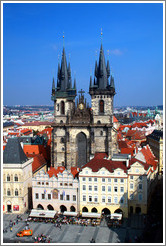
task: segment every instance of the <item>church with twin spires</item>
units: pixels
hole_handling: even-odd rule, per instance
[[[115,92],[115,87],[113,75],[110,75],[110,69],[109,60],[105,62],[104,52],[102,42],[101,44],[99,57],[99,61],[95,63],[94,80],[90,75],[89,93],[91,97],[91,108],[87,103],[84,97],[84,92],[82,89],[78,92],[79,96],[76,101],[77,92],[76,87],[76,79],[74,79],[74,84],[72,84],[70,62],[67,64],[65,49],[63,45],[61,64],[58,64],[57,80],[56,87],[54,79],[52,85],[52,94],[51,98],[54,103],[54,121],[52,124],[53,129],[52,133],[51,156],[51,166],[56,168],[59,166],[65,166],[65,168],[69,169],[74,166],[81,167],[87,163],[97,152],[107,153],[109,159],[112,157],[113,153],[117,153],[118,146],[117,145],[117,132],[113,125],[113,103]]]

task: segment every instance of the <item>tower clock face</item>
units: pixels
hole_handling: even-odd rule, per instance
[[[83,110],[84,106],[84,104],[82,103],[79,104],[79,109],[82,110]]]

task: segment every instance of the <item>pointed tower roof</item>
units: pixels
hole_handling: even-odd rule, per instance
[[[19,138],[10,138],[10,140],[9,138],[3,154],[3,163],[6,164],[21,164],[27,161],[28,159],[25,154],[22,148],[18,139]]]
[[[93,87],[89,86],[89,91],[90,95],[98,95],[102,94],[115,96],[115,90],[114,79],[112,78],[110,79],[111,83],[111,85],[110,86],[108,78],[110,77],[110,69],[109,58],[106,65],[104,53],[102,41],[102,31],[101,33],[101,44],[99,58],[99,62],[95,61],[95,72],[94,72],[96,79],[94,77],[94,85],[92,86]]]
[[[67,62],[65,49],[64,42],[64,34],[63,36],[63,50],[62,52],[61,67],[58,61],[58,65],[57,80],[57,88],[55,88],[55,93],[51,95],[53,96],[51,98],[54,102],[56,99],[57,98],[66,98],[73,101],[76,96],[76,85],[75,83],[75,88],[72,88],[72,81],[71,74],[70,61],[67,67]]]

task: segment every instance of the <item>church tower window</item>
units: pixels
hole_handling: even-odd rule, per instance
[[[99,111],[100,113],[104,113],[104,102],[105,101],[101,100],[99,102]]]
[[[61,114],[65,114],[65,105],[64,101],[61,101]]]

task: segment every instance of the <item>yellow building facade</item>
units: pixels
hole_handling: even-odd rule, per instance
[[[80,188],[80,213],[85,212],[109,213],[113,213],[117,211],[122,211],[124,217],[128,217],[128,206],[127,187],[128,183],[127,174],[123,169],[117,168],[114,172],[110,172],[107,168],[103,167],[96,172],[93,172],[91,168],[85,166],[79,174]]]

